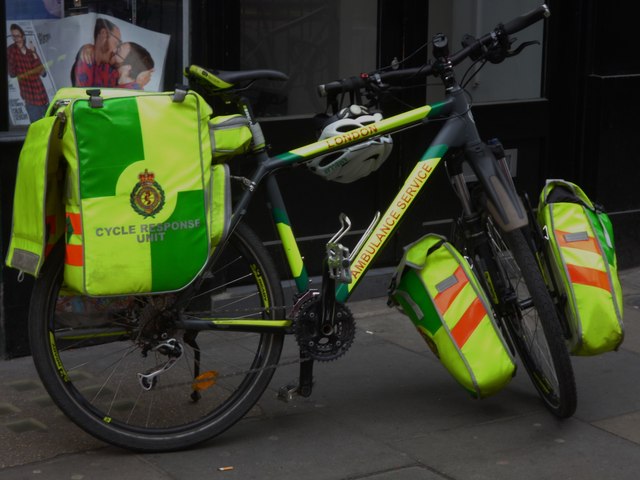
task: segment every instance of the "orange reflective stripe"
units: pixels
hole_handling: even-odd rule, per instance
[[[465,312],[461,319],[458,322],[451,330],[452,335],[459,348],[462,348],[466,342],[480,323],[486,314],[485,308],[480,298],[476,298]]]
[[[459,293],[465,286],[468,282],[468,279],[465,274],[463,269],[459,266],[455,272],[454,275],[457,280],[457,283],[436,295],[434,301],[437,310],[443,314],[446,312]]]
[[[71,266],[83,266],[83,250],[82,245],[73,245],[67,244],[66,247],[65,263]]]
[[[575,265],[567,264],[567,267],[571,281],[574,283],[597,287],[609,291],[611,291],[609,280],[606,272],[590,268]]]
[[[601,254],[600,248],[594,237],[590,237],[586,240],[567,241],[564,235],[569,235],[572,233],[559,230],[555,230],[555,234],[557,242],[560,247],[565,247],[578,249],[591,252],[598,254]]]
[[[81,217],[79,213],[72,213],[68,212],[66,213],[67,219],[69,222],[70,220],[73,230],[73,234],[78,235],[82,235],[82,224]]]

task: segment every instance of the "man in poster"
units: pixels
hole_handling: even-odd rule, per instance
[[[20,93],[24,102],[29,118],[31,122],[43,117],[48,107],[49,101],[46,89],[40,77],[46,75],[46,71],[36,51],[35,46],[31,43],[27,45],[25,39],[25,32],[20,26],[14,23],[10,27],[10,31],[13,42],[7,49],[8,73],[10,77],[17,77]]]

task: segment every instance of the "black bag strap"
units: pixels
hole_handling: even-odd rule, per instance
[[[427,257],[441,247],[446,241],[447,240],[442,239],[433,245],[428,249],[426,253],[426,257]]]
[[[585,207],[590,208],[570,187],[563,185],[555,185],[551,191],[546,197],[546,201],[548,204],[555,203],[573,203],[581,205]]]

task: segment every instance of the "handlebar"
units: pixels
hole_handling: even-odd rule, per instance
[[[542,4],[541,6],[533,10],[514,19],[503,25],[504,32],[508,35],[518,32],[539,21],[550,16],[550,11],[546,4]]]
[[[318,85],[317,90],[321,97],[337,95],[343,93],[350,92],[396,80],[403,80],[418,76],[438,75],[441,71],[442,64],[429,64],[419,67],[365,74]],[[531,11],[511,20],[505,24],[500,24],[493,30],[471,44],[451,55],[446,59],[451,66],[455,66],[475,52],[491,46],[501,37],[507,36],[516,33],[541,20],[550,16],[550,11],[545,3]]]

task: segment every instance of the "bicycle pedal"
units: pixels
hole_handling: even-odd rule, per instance
[[[298,390],[299,385],[296,383],[292,383],[281,387],[278,391],[277,399],[287,403],[291,402],[295,397],[300,396]]]

